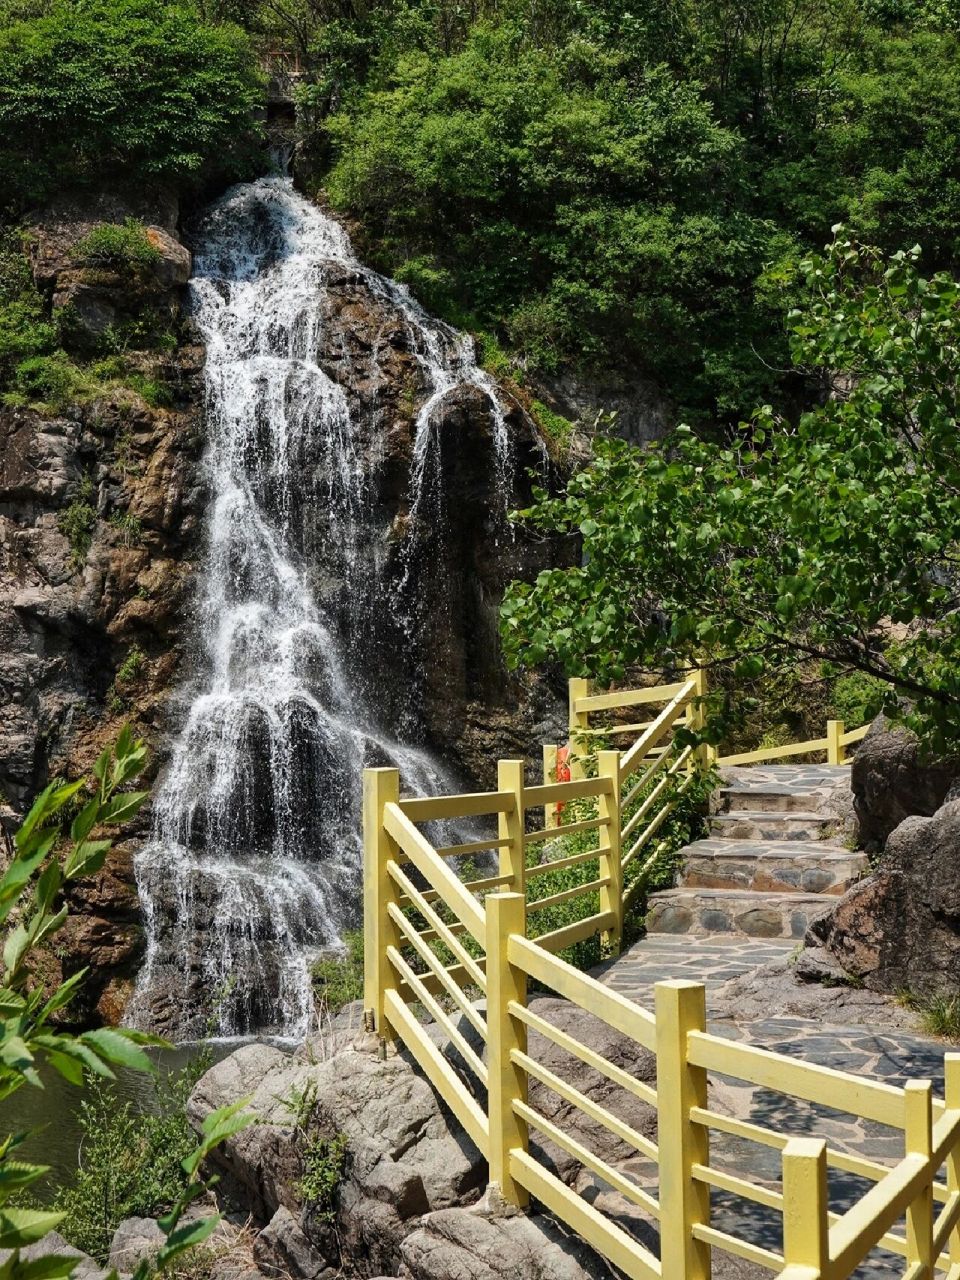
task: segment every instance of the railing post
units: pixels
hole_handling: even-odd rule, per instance
[[[393,984],[391,967],[386,953],[387,945],[398,945],[397,931],[387,911],[387,905],[395,897],[393,884],[387,872],[387,862],[396,856],[396,845],[383,828],[384,806],[399,799],[399,771],[389,768],[367,768],[363,774],[364,920],[364,1010],[368,1029],[376,1032],[383,1039],[392,1038],[392,1031],[384,1015],[383,1005],[384,991]]]
[[[510,877],[509,884],[502,886],[503,891],[525,894],[524,793],[524,760],[499,760],[498,765],[498,790],[513,793],[515,802],[512,811],[498,814],[498,827],[499,841],[506,842],[499,850],[499,877]]]
[[[691,674],[696,686],[694,697],[688,707],[688,727],[694,732],[702,731],[706,723],[706,712],[704,702],[708,694],[707,675],[705,668],[699,667],[694,668]],[[713,764],[717,754],[716,749],[705,743],[697,747],[695,754],[696,767],[704,771]]]
[[[829,1226],[827,1184],[826,1143],[822,1139],[791,1138],[783,1151],[783,1215],[784,1255],[786,1264],[808,1268],[814,1276],[824,1275],[829,1265],[828,1231]]]
[[[570,776],[572,781],[584,779],[583,757],[587,754],[585,741],[581,735],[589,728],[589,711],[576,711],[576,704],[579,699],[590,696],[591,682],[583,678],[570,678],[568,684],[569,714],[568,719]]]
[[[945,1054],[944,1064],[945,1070],[945,1082],[944,1095],[946,1107],[949,1111],[960,1111],[960,1053]],[[960,1192],[960,1141],[949,1152],[946,1159],[947,1187],[950,1194]],[[951,1232],[949,1238],[949,1256],[954,1267],[960,1262],[960,1223]]]
[[[845,763],[845,750],[842,740],[845,730],[845,722],[838,720],[828,720],[826,736],[828,742],[827,753],[828,764],[839,765]]]
[[[601,934],[601,944],[607,954],[618,954],[622,947],[624,914],[623,875],[621,855],[620,752],[616,750],[603,750],[598,755],[598,775],[610,780],[610,790],[598,797],[598,817],[603,825],[599,829],[599,875],[610,882],[600,889],[600,912],[613,912],[616,922]]]
[[[705,991],[704,985],[679,979],[655,984],[661,1257],[662,1275],[673,1280],[709,1280],[711,1269],[709,1246],[693,1237],[693,1227],[709,1224],[710,1208],[709,1186],[693,1179],[693,1165],[709,1163],[709,1139],[707,1127],[690,1120],[691,1107],[707,1107],[707,1074],[704,1069],[691,1066],[687,1057],[687,1039],[690,1032],[706,1030]]]
[[[543,744],[543,785],[549,785],[558,781],[556,774],[558,748],[556,744]],[[544,809],[544,829],[551,829],[557,826],[559,822],[558,813],[556,804],[545,804]]]
[[[513,1051],[526,1052],[526,1026],[509,1012],[510,1001],[526,1007],[526,975],[508,962],[508,941],[511,934],[526,935],[526,906],[524,896],[518,893],[489,894],[485,901],[487,948],[486,966],[487,996],[489,1176],[507,1202],[523,1208],[529,1200],[526,1190],[514,1180],[510,1170],[510,1152],[515,1149],[528,1150],[528,1125],[514,1111],[513,1102],[527,1100],[527,1074],[512,1058]]]
[[[906,1210],[906,1234],[907,1240],[906,1259],[909,1264],[919,1264],[921,1280],[933,1280],[933,1232],[934,1218],[933,1183],[935,1170],[929,1168],[929,1179]],[[904,1085],[905,1117],[905,1152],[909,1155],[920,1155],[929,1163],[933,1150],[932,1127],[932,1086],[930,1081],[911,1080]]]

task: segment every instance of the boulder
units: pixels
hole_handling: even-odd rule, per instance
[[[595,1280],[615,1273],[590,1247],[549,1217],[539,1213],[490,1216],[482,1211],[453,1209],[430,1214],[402,1243],[400,1276],[412,1280]]]
[[[327,1271],[332,1271],[307,1238],[301,1229],[297,1219],[287,1208],[281,1206],[267,1225],[257,1236],[254,1246],[254,1258],[260,1272],[269,1277],[288,1277],[292,1280],[317,1280]]]
[[[907,991],[923,996],[960,994],[960,801],[951,801],[941,806],[932,817],[909,816],[888,838],[880,870],[848,891],[829,915],[815,925],[809,938],[835,958],[846,973],[854,975],[873,991],[896,993]]]
[[[591,1049],[610,1064],[620,1068],[636,1080],[656,1085],[656,1056],[616,1030],[565,999],[538,997],[529,1001],[529,1010]],[[657,1122],[655,1109],[537,1032],[529,1032],[529,1053],[543,1066],[601,1106],[613,1111],[621,1121],[656,1142]],[[529,1103],[565,1133],[612,1166],[630,1160],[635,1150],[541,1082],[530,1080]],[[565,1181],[573,1183],[582,1168],[577,1160],[547,1140],[531,1133],[531,1148]]]
[[[109,1272],[97,1264],[92,1258],[73,1246],[57,1232],[52,1231],[33,1244],[20,1249],[21,1261],[27,1263],[40,1263],[43,1259],[61,1256],[68,1256],[77,1260],[76,1265],[71,1274],[71,1280],[108,1280]],[[12,1251],[3,1248],[0,1252],[0,1267],[10,1259]]]
[[[872,851],[882,850],[890,834],[910,815],[931,816],[943,803],[957,775],[957,767],[924,758],[916,738],[908,730],[893,725],[882,715],[875,720],[856,752],[851,768],[851,784],[862,846]]]
[[[261,1221],[273,1219],[281,1207],[289,1212],[304,1240],[297,1239],[298,1275],[321,1275],[325,1265],[339,1266],[342,1257],[350,1257],[366,1276],[396,1270],[400,1243],[425,1213],[475,1201],[486,1181],[486,1164],[457,1121],[443,1107],[419,1070],[399,1053],[381,1060],[375,1049],[352,1048],[353,1032],[327,1043],[321,1058],[315,1043],[294,1057],[266,1045],[248,1045],[214,1066],[196,1085],[187,1112],[196,1126],[215,1108],[247,1096],[258,1123],[231,1138],[216,1154],[216,1160],[241,1188],[246,1202]],[[347,1137],[347,1173],[340,1187],[335,1226],[312,1214],[298,1193],[305,1143],[340,1133]],[[269,1241],[262,1265],[278,1265],[280,1243]],[[275,1238],[288,1218],[276,1222]]]
[[[121,1222],[114,1234],[110,1249],[109,1260],[110,1267],[119,1272],[128,1273],[134,1271],[141,1261],[154,1259],[164,1245],[166,1237],[155,1220],[149,1218],[131,1217]]]

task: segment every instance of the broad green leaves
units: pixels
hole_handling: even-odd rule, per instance
[[[106,748],[94,766],[93,788],[84,779],[68,784],[53,782],[41,792],[14,838],[14,857],[0,881],[0,921],[6,921],[0,988],[0,1100],[25,1084],[42,1089],[41,1063],[56,1071],[73,1085],[81,1085],[88,1074],[113,1079],[115,1067],[151,1072],[154,1066],[144,1048],[164,1044],[158,1037],[124,1028],[98,1028],[76,1036],[52,1026],[50,1020],[70,1002],[85,974],[73,974],[44,998],[42,984],[32,976],[31,961],[38,947],[58,931],[68,915],[60,900],[65,883],[93,873],[101,867],[113,841],[103,832],[136,816],[148,793],[122,789],[143,771],[148,751],[125,727],[113,748]],[[63,1214],[15,1207],[10,1202],[47,1172],[44,1167],[17,1160],[14,1154],[23,1134],[0,1142],[0,1249],[12,1251],[0,1267],[0,1280],[61,1280],[77,1265],[74,1258],[57,1256],[26,1262],[19,1251],[42,1238],[62,1221]],[[200,1144],[183,1162],[189,1185],[160,1223],[167,1240],[153,1264],[145,1262],[135,1271],[134,1280],[145,1280],[211,1233],[216,1225],[216,1217],[180,1224],[184,1210],[205,1188],[199,1180],[200,1164],[218,1144],[250,1123],[240,1102],[206,1118]]]
[[[960,738],[960,623],[954,586],[960,539],[960,285],[946,276],[922,277],[913,250],[884,262],[878,252],[858,246],[840,231],[824,257],[799,264],[807,295],[789,319],[794,360],[831,387],[831,395],[792,425],[764,407],[725,442],[707,441],[686,430],[645,454],[617,442],[600,442],[595,463],[572,479],[564,496],[540,497],[526,518],[541,528],[582,536],[584,552],[580,566],[543,572],[534,584],[513,584],[503,605],[502,624],[507,655],[514,664],[556,660],[572,673],[615,679],[632,663],[660,666],[706,657],[734,661],[745,678],[808,658],[829,660],[838,671],[859,670],[886,683],[886,709],[900,715],[937,750],[955,750]]]

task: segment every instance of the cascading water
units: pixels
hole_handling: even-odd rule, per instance
[[[288,180],[273,176],[233,189],[211,208],[200,225],[191,287],[194,316],[206,344],[207,480],[211,496],[206,549],[198,583],[196,676],[181,692],[184,720],[155,798],[153,831],[135,866],[147,926],[147,954],[130,1015],[137,1024],[160,1026],[175,1039],[205,1031],[227,1036],[265,1031],[299,1037],[309,1029],[313,1006],[308,964],[310,949],[337,946],[345,919],[356,914],[360,874],[359,793],[363,765],[396,763],[410,789],[437,791],[450,784],[427,751],[398,741],[396,725],[383,724],[358,642],[378,588],[401,601],[412,558],[401,555],[392,593],[361,542],[371,500],[363,440],[343,387],[318,364],[324,292],[331,269],[348,270],[400,317],[409,349],[421,369],[426,393],[416,418],[408,504],[413,530],[428,505],[443,501],[432,442],[450,392],[469,385],[488,396],[498,487],[505,505],[511,443],[496,387],[476,365],[470,339],[427,317],[402,287],[359,265],[343,228],[296,194]]]

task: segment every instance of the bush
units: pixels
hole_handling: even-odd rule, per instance
[[[14,379],[15,392],[26,401],[36,402],[54,411],[59,411],[88,390],[89,380],[81,369],[62,351],[57,351],[52,354],[35,356],[20,362],[16,367]]]
[[[85,558],[91,544],[98,514],[92,502],[95,490],[93,477],[87,473],[81,481],[77,497],[58,514],[57,522],[59,530],[67,539],[71,548],[72,558],[75,565],[82,563]]]
[[[27,359],[48,353],[54,345],[55,335],[54,326],[46,319],[41,295],[35,287],[19,233],[14,229],[0,230],[0,389],[4,385],[17,364]]]
[[[152,1112],[141,1115],[130,1102],[121,1103],[110,1084],[92,1086],[89,1097],[81,1104],[80,1127],[83,1134],[76,1179],[59,1193],[55,1207],[65,1214],[62,1231],[72,1244],[105,1263],[114,1232],[123,1219],[133,1216],[155,1217],[170,1207],[186,1186],[189,1179],[181,1164],[194,1150],[196,1140],[186,1117],[186,1102],[195,1083],[212,1062],[207,1050],[179,1073],[155,1078]]]
[[[133,218],[127,218],[123,224],[103,223],[95,227],[73,247],[72,255],[85,264],[109,267],[120,270],[150,266],[160,261],[162,254],[152,243],[143,224]]]
[[[303,1172],[296,1188],[298,1194],[315,1219],[326,1222],[333,1221],[337,1193],[344,1176],[348,1153],[347,1136],[340,1133],[331,1138],[313,1137],[307,1141],[303,1154]]]
[[[311,970],[315,994],[324,1011],[332,1015],[336,1013],[346,1005],[363,997],[364,938],[362,929],[345,931],[343,938],[345,953],[341,956],[321,959],[314,963]]]
[[[263,94],[250,42],[238,27],[205,21],[193,4],[137,0],[53,0],[40,15],[6,23],[0,36],[0,189],[10,206],[21,209],[71,185],[115,182],[187,184],[207,171],[211,176],[237,174],[247,166],[256,132],[252,114]]]

